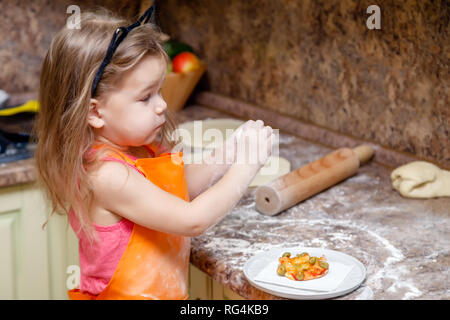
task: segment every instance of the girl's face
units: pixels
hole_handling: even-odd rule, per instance
[[[163,57],[158,57],[146,56],[134,67],[125,73],[119,84],[117,90],[100,99],[91,99],[91,107],[88,122],[94,128],[95,133],[118,145],[125,146],[140,146],[151,143],[156,137],[162,125],[166,121],[163,113],[167,106],[160,93],[161,88],[166,74],[166,63]]]

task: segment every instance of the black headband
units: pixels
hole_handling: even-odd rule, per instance
[[[91,93],[91,97],[94,97],[95,92],[100,79],[103,72],[108,63],[110,62],[113,55],[119,45],[127,35],[130,31],[139,26],[143,23],[144,24],[148,23],[153,16],[154,6],[153,4],[149,9],[147,9],[141,17],[134,23],[128,26],[122,26],[116,29],[115,33],[114,33],[108,48],[105,56],[95,76],[92,86]]]

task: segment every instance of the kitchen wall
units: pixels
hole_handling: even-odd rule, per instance
[[[10,93],[37,92],[39,84],[40,68],[52,38],[65,24],[70,15],[66,12],[69,5],[79,5],[81,12],[92,9],[98,6],[102,6],[126,16],[131,17],[139,13],[140,1],[88,0],[83,1],[69,0],[0,0],[0,88]]]
[[[211,0],[167,0],[158,2],[158,20],[162,29],[173,37],[191,44],[208,65],[208,70],[201,83],[201,88],[225,95],[311,123],[428,159],[450,168],[449,118],[450,112],[448,92],[449,82],[449,25],[450,9],[447,1],[417,0],[298,0],[219,1]],[[140,1],[88,0],[81,1],[67,0],[1,0],[0,8],[0,88],[11,93],[37,91],[41,64],[52,37],[66,23],[68,6],[75,3],[84,11],[99,5],[130,17],[138,14]],[[366,26],[367,6],[377,4],[381,9],[381,30],[368,30]]]
[[[163,31],[175,38],[191,44],[208,65],[207,73],[201,84],[203,88],[324,127],[397,150],[413,154],[450,168],[449,120],[450,116],[449,95],[449,27],[450,7],[447,1],[417,0],[304,0],[300,1],[264,0],[252,1],[168,0],[158,2],[159,13],[158,19]],[[369,30],[366,26],[367,6],[377,4],[381,10],[381,30]]]

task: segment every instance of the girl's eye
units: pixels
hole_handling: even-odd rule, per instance
[[[146,102],[153,96],[157,94],[160,95],[161,93],[161,89],[159,90],[158,91],[151,94],[140,100],[142,102]]]
[[[140,100],[142,102],[147,102],[150,98],[152,95],[149,95]]]

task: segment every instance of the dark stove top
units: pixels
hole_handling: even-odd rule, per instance
[[[0,128],[0,164],[20,160],[32,158],[37,144],[29,142],[31,136],[27,133],[17,133],[5,131]]]
[[[35,115],[23,114],[10,117],[0,117],[0,164],[21,160],[33,157],[36,145],[34,143],[30,143],[30,134],[33,120]]]

